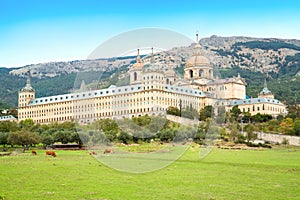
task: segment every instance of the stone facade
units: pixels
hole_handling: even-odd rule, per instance
[[[208,105],[217,106],[224,105],[228,111],[234,106],[238,104],[242,111],[248,111],[252,114],[261,113],[271,114],[275,116],[286,112],[284,105],[277,100],[268,97],[246,100],[246,83],[244,79],[239,76],[225,79],[219,79],[214,77],[213,68],[208,60],[201,52],[201,48],[198,41],[194,47],[194,55],[186,62],[184,70],[184,78],[178,77],[171,67],[167,66],[167,70],[150,68],[145,68],[140,57],[139,51],[136,59],[136,63],[131,66],[129,70],[130,84],[126,86],[122,86],[118,87],[113,85],[106,89],[87,91],[80,91],[73,93],[39,98],[35,98],[35,90],[31,87],[30,80],[30,73],[28,76],[26,86],[19,91],[19,97],[18,120],[23,120],[29,118],[33,119],[36,123],[44,123],[59,122],[75,120],[81,123],[87,123],[104,118],[124,118],[145,115],[165,115],[168,107],[173,106],[181,109],[186,108],[192,108],[198,111]]]

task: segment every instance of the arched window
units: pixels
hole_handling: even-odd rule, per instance
[[[138,73],[134,72],[134,81],[137,81],[137,74]]]
[[[199,77],[201,77],[203,72],[203,70],[201,68],[199,71]]]
[[[166,79],[166,84],[169,84],[169,79]]]
[[[189,71],[190,77],[191,78],[193,78],[193,70],[191,70]]]

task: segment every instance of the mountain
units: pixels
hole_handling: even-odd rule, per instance
[[[136,57],[130,56],[126,57],[112,58],[105,59],[87,60],[78,60],[66,62],[52,62],[36,64],[29,65],[16,69],[12,70],[8,73],[22,77],[26,76],[26,74],[30,69],[32,77],[41,79],[46,78],[50,78],[67,74],[71,74],[80,72],[95,71],[110,71],[116,69],[114,68],[119,68],[125,65],[128,65],[134,61]]]
[[[208,58],[215,68],[216,74],[222,77],[236,76],[238,73],[246,79],[248,85],[247,91],[247,95],[255,97],[262,88],[265,75],[268,75],[268,86],[278,99],[284,101],[289,104],[300,102],[300,95],[298,91],[300,90],[300,40],[268,38],[255,38],[238,36],[230,37],[222,37],[214,35],[208,38],[203,38],[199,42],[203,48],[202,53]],[[17,103],[17,93],[20,88],[24,86],[26,72],[30,69],[33,78],[32,83],[38,97],[66,93],[71,91],[78,86],[77,74],[79,71],[81,76],[88,77],[93,77],[90,82],[86,83],[92,88],[106,87],[117,82],[125,74],[128,69],[129,65],[135,61],[135,57],[123,57],[119,58],[115,58],[91,60],[79,60],[67,62],[53,62],[30,65],[15,69],[0,68],[0,79],[1,83],[0,92],[0,102],[7,103],[15,107]],[[172,66],[180,76],[182,75],[184,63],[193,53],[193,45],[186,47],[177,47],[165,52],[156,53],[153,57],[150,55],[143,56],[143,61],[146,67],[147,67],[152,59],[161,66]],[[96,83],[94,80],[101,76],[101,80]]]

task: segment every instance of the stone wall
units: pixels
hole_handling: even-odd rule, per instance
[[[287,140],[289,145],[300,146],[300,137],[296,136],[282,135],[278,134],[274,134],[259,132],[257,132],[257,137],[260,139],[273,143],[280,143],[280,145],[285,138]]]
[[[277,143],[281,144],[285,138],[287,140],[289,145],[300,146],[300,137],[296,136],[285,135],[275,134],[266,133],[260,132],[256,132],[257,134],[257,138],[262,140],[267,141],[271,143]],[[201,122],[197,120],[193,120],[177,116],[171,115],[167,115],[167,119],[184,125],[188,125],[192,126],[201,123]],[[246,134],[245,131],[244,133]]]
[[[201,122],[197,120],[192,120],[190,119],[177,116],[171,115],[166,115],[166,118],[171,121],[172,121],[185,125],[194,126],[192,125],[197,125]]]

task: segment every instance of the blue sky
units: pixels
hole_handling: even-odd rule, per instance
[[[186,0],[160,1],[156,0],[140,1],[115,1],[87,0],[83,1],[55,0],[42,1],[38,0],[0,0],[0,67],[16,67],[43,62],[84,59],[100,44],[111,37],[123,32],[146,27],[155,27],[173,30],[193,38],[197,29],[200,37],[208,37],[212,35],[229,36],[243,35],[241,36],[288,38],[300,39],[300,2],[295,0],[275,1],[241,0],[223,1],[219,0],[195,1]]]

